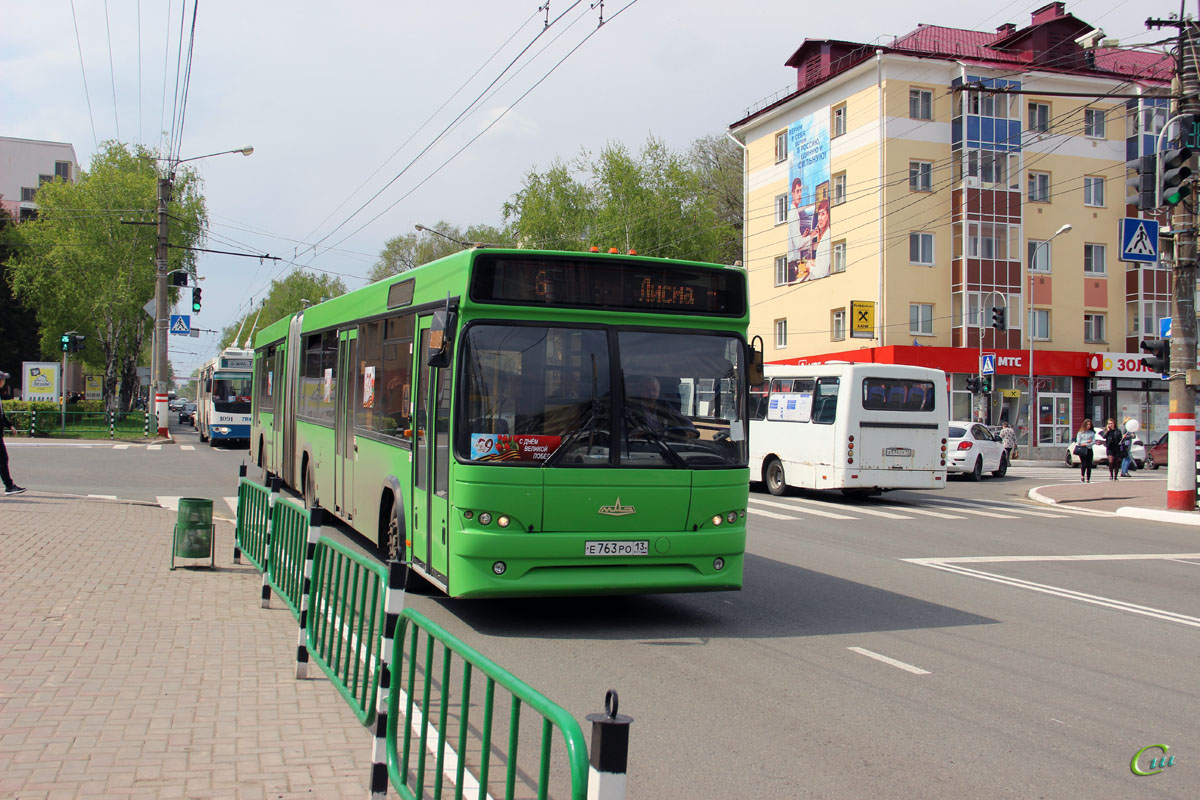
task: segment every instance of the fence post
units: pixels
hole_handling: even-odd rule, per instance
[[[609,689],[605,698],[605,712],[586,715],[592,723],[592,733],[589,763],[588,800],[623,800],[626,792],[627,764],[629,729],[633,719],[628,716],[618,714],[618,698],[616,690]]]
[[[37,425],[36,421],[37,413],[36,409],[31,409],[30,426],[29,431],[29,435],[32,439],[34,437]]]
[[[387,742],[388,709],[393,670],[395,639],[399,618],[404,609],[405,597],[404,589],[405,563],[389,559],[388,564],[388,582],[384,602],[385,615],[381,651],[380,679],[377,691],[375,725],[370,786],[372,800],[382,800],[387,797],[389,784]]]
[[[242,501],[241,479],[247,477],[247,468],[244,462],[239,467],[239,498],[238,521],[245,519],[241,514],[240,506]],[[240,564],[241,552],[235,530],[234,542],[233,561],[234,564]],[[147,416],[147,427],[148,425],[148,414]],[[148,434],[148,426],[147,428],[147,436]]]
[[[149,437],[149,412],[144,410],[143,414],[144,418],[144,439]]]
[[[115,440],[115,413],[111,410],[109,411],[110,435],[110,440]]]
[[[309,611],[309,599],[316,546],[321,534],[321,527],[325,511],[317,504],[310,511],[301,596],[299,600],[299,626],[297,652],[296,679],[302,680],[307,678],[309,655],[306,644],[307,630],[307,619]]]
[[[274,521],[274,508],[280,492],[281,482],[279,478],[272,478],[270,482],[270,492],[268,502],[268,516],[264,547],[261,598],[262,596],[261,608],[270,608],[270,599],[271,593],[269,581],[273,527]]]

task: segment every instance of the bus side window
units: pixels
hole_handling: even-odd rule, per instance
[[[812,421],[817,424],[831,424],[835,421],[839,382],[839,378],[818,378],[813,408]]]

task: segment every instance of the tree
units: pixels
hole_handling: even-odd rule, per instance
[[[379,259],[368,274],[368,281],[374,282],[462,250],[464,246],[450,239],[455,239],[472,244],[496,244],[507,245],[508,239],[505,233],[499,229],[488,225],[473,225],[462,231],[445,221],[440,221],[432,228],[447,236],[439,236],[428,229],[395,237],[386,242]]]
[[[253,345],[253,335],[272,323],[306,307],[346,293],[346,286],[341,280],[325,274],[316,275],[296,270],[282,280],[273,281],[270,291],[260,306],[252,310],[222,331],[219,349],[235,346],[249,342]]]
[[[579,251],[594,246],[651,255],[731,264],[741,253],[741,157],[732,142],[720,145],[718,136],[696,141],[687,155],[673,152],[663,141],[650,137],[636,158],[623,144],[609,143],[594,160],[585,151],[570,163],[556,159],[545,173],[528,172],[523,186],[503,208],[511,235],[524,247]],[[729,189],[731,171],[739,183],[736,193]]]
[[[156,217],[158,169],[153,153],[138,145],[131,150],[122,143],[106,142],[93,158],[90,169],[80,172],[78,182],[55,180],[42,185],[36,195],[37,217],[16,227],[21,249],[9,264],[14,292],[24,302],[37,310],[42,354],[59,356],[58,336],[72,329],[87,336],[83,361],[103,365],[102,393],[107,408],[130,407],[138,385],[137,368],[143,360],[152,331],[152,321],[142,308],[155,294]],[[194,247],[202,245],[207,216],[199,179],[186,167],[177,174],[168,210],[171,217],[168,269],[185,269],[195,274]]]
[[[37,318],[33,310],[19,301],[12,293],[10,276],[7,264],[16,254],[20,239],[15,235],[13,219],[0,208],[0,370],[19,374],[22,362],[40,360],[40,351]]]

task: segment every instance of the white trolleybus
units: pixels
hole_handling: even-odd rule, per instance
[[[205,363],[198,373],[196,408],[194,423],[201,442],[207,441],[213,447],[219,442],[235,443],[248,446],[250,435],[252,389],[253,383],[253,351],[227,347],[215,358]]]
[[[945,486],[947,470],[948,400],[945,372],[937,369],[893,364],[834,362],[800,366],[766,365],[764,384],[751,388],[750,444],[750,476],[763,482],[772,494],[782,495],[789,486],[812,489],[839,489],[848,494],[870,494],[892,489],[940,489]]]

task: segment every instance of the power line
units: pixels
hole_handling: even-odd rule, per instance
[[[120,141],[118,106],[115,85],[115,70],[113,64],[110,21],[108,7],[108,0],[104,0],[105,17],[106,27],[106,38],[107,42],[110,66],[110,80],[112,88],[114,111],[114,118],[116,133],[116,138]]]
[[[74,0],[70,1],[76,40],[80,63],[82,77],[89,114],[95,147],[98,151],[99,148],[91,102],[87,82],[77,20],[74,4]]]

